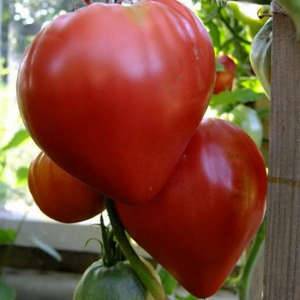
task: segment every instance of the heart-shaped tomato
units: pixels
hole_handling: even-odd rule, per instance
[[[167,180],[196,129],[206,109],[209,96],[213,88],[215,73],[215,65],[213,49],[208,35],[200,21],[185,7],[177,1],[142,1],[132,6],[112,5],[96,3],[57,18],[40,32],[27,52],[19,72],[17,90],[19,107],[26,125],[37,144],[59,165],[78,178],[114,198],[134,203],[146,202],[159,192]]]
[[[154,200],[144,205],[131,206],[117,202],[117,209],[124,226],[135,240],[171,273],[172,273],[185,288],[198,297],[203,298],[211,296],[220,287],[257,230],[262,221],[265,209],[266,183],[266,175],[264,161],[256,146],[249,136],[238,128],[225,121],[212,119],[203,121],[193,137],[174,172],[164,188]]]

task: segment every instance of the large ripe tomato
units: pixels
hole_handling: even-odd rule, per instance
[[[159,192],[167,180],[196,129],[205,111],[215,78],[215,59],[210,39],[202,24],[188,9],[178,2],[172,0],[153,1],[149,0],[130,6],[96,3],[57,18],[38,34],[25,56],[19,72],[17,90],[19,107],[26,125],[37,144],[58,164],[75,176],[98,189],[111,197],[134,203],[146,202]]]
[[[236,71],[236,65],[234,61],[228,56],[227,55],[223,55],[217,58],[217,60],[219,64],[223,65],[224,69],[223,71],[217,71],[216,78],[215,86],[214,89],[214,93],[217,94],[227,90],[231,90],[233,85],[234,80]]]
[[[125,227],[133,238],[174,276],[185,288],[198,297],[203,298],[209,297],[216,292],[232,269],[242,252],[249,243],[262,221],[265,209],[266,183],[266,173],[263,159],[256,146],[249,136],[236,126],[222,120],[203,120],[188,146],[173,174],[164,188],[155,199],[149,203],[137,206],[131,206],[121,203],[117,203],[117,210]]]
[[[41,210],[43,212],[49,217],[55,220],[66,223],[70,223],[82,221],[90,218],[100,213],[104,208],[104,204],[98,192],[97,192],[89,186],[75,178],[56,165],[52,160],[43,153],[40,153],[36,159],[31,163],[28,180],[29,188],[36,203]]]

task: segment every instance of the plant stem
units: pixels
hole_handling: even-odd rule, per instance
[[[236,32],[234,28],[233,29],[227,20],[226,20],[222,14],[221,9],[223,8],[220,8],[219,11],[219,17],[220,19],[230,32],[233,36],[233,37],[241,42],[242,42],[248,45],[251,45],[251,42],[245,39],[238,34]]]
[[[123,226],[120,221],[114,206],[113,200],[109,199],[105,199],[105,204],[115,236],[124,254],[128,260],[131,266],[138,276],[139,278],[146,288],[151,294],[155,300],[167,300],[163,289],[159,281],[155,276],[149,269],[149,268],[141,259],[136,253],[133,249],[127,237]]]
[[[260,228],[258,232],[251,248],[249,252],[248,256],[241,278],[241,280],[238,286],[239,300],[251,300],[250,297],[250,286],[254,268],[256,264],[264,245],[265,238],[266,226],[265,221],[264,221]]]

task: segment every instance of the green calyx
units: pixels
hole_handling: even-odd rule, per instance
[[[114,235],[114,234],[111,228],[105,226],[104,223],[102,214],[100,218],[101,222],[100,222],[102,237],[102,244],[101,242],[102,249],[101,254],[102,252],[102,262],[105,267],[109,267],[113,266],[119,262],[122,261],[126,260],[126,259],[119,245],[116,241]]]
[[[270,97],[271,89],[271,61],[272,39],[272,19],[270,19],[261,29],[257,34],[254,39],[252,44],[252,48],[250,54],[250,61],[253,69],[258,79],[261,83],[268,97]]]
[[[282,7],[292,20],[296,28],[296,36],[298,41],[300,41],[300,1],[298,0],[277,0],[276,2]]]

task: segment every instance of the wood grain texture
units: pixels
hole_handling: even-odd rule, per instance
[[[268,219],[267,235],[265,257],[265,277],[264,300],[300,300],[300,172],[300,42],[296,42],[294,26],[288,17],[279,13],[275,13],[273,27],[272,72],[271,126],[270,135],[270,155],[268,209],[267,215]]]
[[[53,271],[73,273],[81,273],[91,264],[96,260],[99,259],[99,255],[94,253],[62,250],[57,250],[61,257],[61,261],[58,261],[41,250],[36,248],[30,247],[19,246],[11,245],[0,245],[0,265],[3,267],[8,267],[20,269],[29,269]]]

